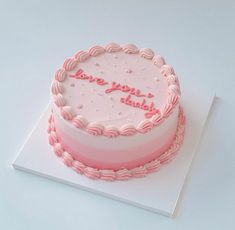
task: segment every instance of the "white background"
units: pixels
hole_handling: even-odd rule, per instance
[[[1,101],[0,122],[0,229],[58,229],[128,229],[192,229],[235,229],[235,208],[235,153],[234,149],[235,139],[235,102],[235,2],[231,1],[147,1],[48,1],[0,1],[0,95]],[[94,44],[105,44],[111,41],[115,41],[120,44],[133,42],[140,47],[149,47],[165,57],[168,63],[173,65],[182,83],[182,92],[185,85],[189,83],[201,88],[215,90],[218,98],[215,102],[188,180],[176,217],[171,219],[115,201],[38,177],[14,170],[11,165],[19,148],[32,128],[49,99],[48,89],[55,69],[69,56],[79,49],[85,49]]]

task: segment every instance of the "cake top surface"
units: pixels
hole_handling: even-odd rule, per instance
[[[180,94],[179,83],[172,67],[166,64],[163,58],[159,55],[155,55],[153,51],[147,48],[139,49],[135,46],[131,44],[120,46],[113,42],[105,47],[99,46],[93,46],[87,51],[79,51],[73,57],[66,59],[62,67],[56,72],[54,80],[52,84],[52,92],[56,106],[60,109],[62,117],[66,120],[70,121],[75,127],[87,130],[90,134],[99,135],[104,134],[105,136],[112,137],[120,135],[132,135],[138,131],[144,133],[150,130],[156,125],[169,115],[178,101]]]

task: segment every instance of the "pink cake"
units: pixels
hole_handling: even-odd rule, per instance
[[[180,92],[179,81],[172,67],[164,62],[163,58],[147,48],[139,49],[133,44],[120,46],[112,42],[106,46],[93,46],[87,51],[79,51],[73,57],[66,59],[62,67],[57,70],[51,87],[52,97],[52,113],[49,119],[49,142],[53,147],[57,156],[62,158],[65,164],[81,174],[93,179],[114,180],[124,180],[134,177],[142,177],[148,173],[158,170],[161,165],[169,161],[177,152],[183,142],[185,121],[183,111],[179,104]]]

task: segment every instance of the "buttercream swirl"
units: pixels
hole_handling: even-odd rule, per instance
[[[69,167],[71,167],[72,166],[73,158],[68,152],[64,151],[62,154],[62,159],[66,166],[67,165]]]
[[[164,118],[167,118],[173,111],[172,110],[173,106],[171,104],[167,103],[164,107],[163,112],[162,113]]]
[[[78,62],[75,58],[70,58],[66,59],[63,65],[63,68],[68,71],[69,71],[73,70],[76,66]]]
[[[92,47],[91,47],[88,52],[90,52],[88,53],[92,56],[96,56],[100,54],[105,52],[105,49],[102,47],[97,45]]]
[[[162,75],[167,77],[169,75],[174,74],[174,70],[172,66],[168,65],[163,65],[160,70],[160,71]]]
[[[56,131],[55,128],[54,122],[51,122],[51,124],[49,130],[52,131]]]
[[[139,52],[138,48],[134,45],[132,44],[125,44],[127,45],[123,45],[122,48],[124,52],[130,54],[134,54]]]
[[[167,78],[168,85],[175,85],[173,84],[178,85],[178,79],[176,75],[172,74],[170,75],[168,75]]]
[[[118,170],[116,173],[118,181],[119,180],[127,180],[132,176],[131,171],[130,171],[126,169],[120,169],[122,170]]]
[[[170,94],[168,98],[168,103],[170,104],[174,107],[178,102],[178,100],[179,96],[176,94]]]
[[[58,93],[58,94],[54,96],[54,101],[57,106],[60,107],[64,106],[66,103],[66,102],[62,94]]]
[[[108,44],[105,48],[105,50],[108,52],[117,52],[121,50],[122,49],[118,44],[114,43],[112,43]]]
[[[52,84],[51,89],[52,94],[56,95],[60,93],[61,95],[64,91],[64,89],[62,83],[58,82],[59,81],[54,80]]]
[[[179,88],[178,85],[172,84],[174,85],[169,85],[168,89],[168,93],[171,94],[175,94],[179,96],[180,96],[181,93]]]
[[[117,128],[113,126],[109,125],[111,126],[107,126],[103,132],[103,135],[109,137],[110,138],[117,137],[119,134],[119,132]]]
[[[49,124],[51,124],[52,120],[53,122],[53,118],[52,114],[51,114],[48,119]]]
[[[61,107],[61,113],[62,117],[66,120],[72,120],[74,116],[74,113],[71,107],[72,106],[65,106]]]
[[[154,160],[150,162],[145,165],[145,169],[146,168],[148,173],[153,172],[154,172],[159,169],[161,165],[159,160]]]
[[[140,166],[138,167],[137,167],[131,170],[133,177],[140,178],[141,177],[145,177],[147,173],[147,171],[145,167],[146,166]]]
[[[160,68],[165,64],[165,62],[164,58],[159,55],[155,55],[157,56],[154,56],[152,60],[153,60],[154,65],[155,65]]]
[[[120,129],[120,134],[124,136],[130,136],[136,133],[136,130],[134,126],[130,124],[125,124],[127,125],[123,125]]]
[[[82,62],[88,59],[90,55],[89,54],[89,53],[82,50],[78,51],[74,56],[79,62]]]
[[[87,129],[87,132],[93,135],[97,136],[102,134],[104,129],[103,125],[102,125],[98,122],[93,122],[89,124],[86,129]]]
[[[160,113],[157,114],[151,117],[153,118],[150,119],[152,123],[156,126],[160,124],[162,120],[162,117]]]
[[[61,145],[60,143],[54,143],[54,150],[55,154],[59,157],[61,157],[64,151],[64,150]]]
[[[72,163],[72,167],[77,173],[82,174],[83,174],[84,170],[86,167],[84,164],[78,161],[74,160]]]
[[[86,127],[88,123],[86,119],[82,116],[81,115],[77,115],[77,116],[73,118],[72,122],[77,128],[81,128],[82,129]]]
[[[57,70],[55,74],[55,79],[60,82],[62,82],[66,79],[67,75],[66,70],[62,68],[61,68]]]
[[[146,133],[150,131],[152,129],[153,125],[154,124],[150,121],[146,119],[146,120],[141,121],[137,127],[138,132],[142,133]]]
[[[57,136],[55,132],[56,131],[51,131],[49,137],[49,141],[50,145],[55,145],[53,144],[57,143]]]
[[[115,172],[112,170],[100,170],[100,179],[102,179],[108,181],[114,181],[116,178]]]
[[[95,169],[96,168],[86,167],[84,170],[84,176],[85,174],[88,178],[93,179],[98,179],[100,177],[100,173],[99,170]]]
[[[151,49],[147,48],[144,48],[140,50],[140,55],[145,58],[147,59],[151,59],[150,60],[154,57],[154,53]]]

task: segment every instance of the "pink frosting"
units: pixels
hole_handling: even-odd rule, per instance
[[[157,114],[153,116],[152,116],[151,120],[152,122],[155,126],[159,125],[162,120],[162,117],[160,113],[158,114]]]
[[[74,55],[76,59],[80,62],[87,60],[89,57],[90,56],[89,53],[81,50],[82,51],[79,51]]]
[[[179,83],[178,84],[178,79],[176,75],[172,74],[170,75],[168,75],[167,80],[168,84],[171,85],[178,85]]]
[[[98,179],[100,177],[100,173],[99,170],[98,170],[94,168],[88,167],[87,166],[84,170],[84,175],[91,179]]]
[[[60,93],[61,95],[64,91],[64,90],[63,86],[60,82],[56,81],[55,80],[52,84],[51,90],[54,95],[56,95]]]
[[[104,129],[104,127],[100,124],[97,122],[93,122],[95,123],[90,123],[87,127],[87,129],[88,133],[89,133],[96,136],[101,135]]]
[[[79,115],[75,116],[77,117],[74,117],[72,121],[74,125],[78,128],[81,128],[82,129],[86,127],[87,126],[87,122],[85,118],[83,116]]]
[[[120,129],[120,134],[124,136],[130,136],[136,133],[136,130],[134,126],[130,124],[125,124],[127,125],[123,125]]]
[[[164,65],[160,68],[162,69],[160,70],[163,75],[166,76],[173,74],[174,74],[174,70],[172,66],[168,65]]]
[[[118,44],[114,43],[112,43],[108,44],[105,48],[105,50],[108,52],[117,52],[121,50],[122,49]]]
[[[63,65],[63,68],[68,71],[73,70],[76,66],[78,62],[77,61],[75,58],[70,58],[66,59]]]
[[[55,154],[59,157],[61,157],[64,151],[63,148],[60,143],[55,143],[54,141],[54,150]]]
[[[90,48],[88,52],[84,51],[79,51],[72,57],[65,60],[63,67],[58,70],[55,75],[55,79],[52,85],[51,90],[54,97],[54,101],[57,106],[60,107],[61,114],[64,119],[70,121],[72,125],[77,128],[82,129],[93,135],[103,135],[107,137],[130,136],[139,133],[146,133],[163,122],[167,115],[171,114],[171,110],[173,110],[178,101],[178,96],[173,98],[177,100],[172,100],[172,94],[180,95],[180,91],[178,79],[174,74],[173,68],[165,63],[164,59],[159,55],[154,56],[154,52],[150,49],[146,48],[138,49],[135,45],[131,44],[120,46],[115,43],[110,43],[104,47],[96,45]],[[128,101],[122,100],[125,105],[143,109],[150,108],[151,101],[156,99],[155,103],[157,102],[161,108],[155,108],[150,111],[146,111],[145,118],[148,118],[148,121],[144,119],[140,120],[138,114],[133,118],[139,121],[137,124],[132,124],[135,122],[126,122],[124,125],[122,124],[118,127],[112,124],[107,124],[95,120],[95,114],[93,120],[88,119],[87,116],[91,113],[92,109],[87,109],[86,116],[84,116],[77,112],[77,107],[82,108],[86,108],[87,106],[74,105],[74,103],[70,104],[72,100],[70,95],[71,89],[67,90],[69,79],[65,81],[66,77],[71,78],[78,79],[76,74],[77,70],[77,65],[85,61],[89,58],[94,58],[106,52],[111,53],[117,52],[119,56],[122,51],[127,54],[135,54],[140,56],[144,59],[152,59],[154,65],[160,68],[161,74],[166,77],[168,88],[169,98],[166,98],[166,103],[161,106],[162,102],[161,95],[154,95],[154,92],[143,92],[137,88],[133,88],[131,85],[121,84],[121,92],[134,96]],[[91,83],[96,84],[101,87],[112,83],[98,75],[94,76],[81,72],[80,74],[80,79],[85,79]],[[88,61],[89,66],[88,71],[101,65],[97,61],[94,68],[91,65],[91,60]],[[142,102],[140,97],[145,96],[148,104],[141,106],[139,106]],[[85,100],[85,104],[88,102],[86,98],[80,98],[75,94],[76,103],[79,101]],[[133,73],[133,69],[127,69],[125,72],[131,76]],[[115,102],[117,99],[111,95],[109,101]],[[113,118],[110,119],[116,122],[121,119]],[[159,91],[163,90],[165,86],[160,86]],[[115,105],[115,107],[122,109],[121,105]],[[156,114],[160,110],[163,116]],[[98,60],[106,60],[104,56]],[[75,86],[76,81],[69,85]],[[113,58],[118,58],[118,56],[114,54]],[[113,110],[107,107],[107,111],[111,111]],[[94,94],[96,88],[94,88],[92,94]],[[112,95],[117,92],[111,91]],[[101,70],[99,74],[104,74]],[[121,64],[121,58],[118,64]],[[102,93],[98,93],[98,95],[103,95]],[[124,59],[129,60],[126,56]],[[130,109],[130,113],[134,114]],[[119,111],[120,115],[123,111]],[[86,76],[87,78],[81,76]],[[79,90],[82,89],[78,87]]]
[[[72,155],[65,151],[62,153],[62,157],[63,161],[65,164],[66,165],[69,167],[73,166],[72,165],[73,159]]]
[[[139,52],[138,48],[134,45],[132,44],[126,44],[128,45],[123,45],[122,48],[124,52],[130,54],[134,54]]]
[[[164,135],[157,137],[140,144],[136,142],[134,146],[128,147],[124,147],[117,149],[113,149],[112,145],[104,147],[95,145],[90,145],[90,141],[86,143],[76,137],[76,135],[72,133],[69,135],[63,131],[62,127],[56,123],[56,131],[61,143],[63,147],[67,152],[71,153],[76,160],[80,160],[86,164],[93,167],[111,169],[116,169],[124,167],[128,168],[132,168],[141,164],[141,163],[150,161],[166,150],[171,144],[173,139],[174,139],[176,126],[173,124],[164,131]],[[149,128],[147,125],[145,128],[145,122],[143,122],[143,132],[147,132]],[[96,135],[97,130],[95,129],[91,135]],[[102,143],[102,140],[99,141]]]
[[[61,108],[61,113],[62,117],[66,120],[72,120],[74,116],[74,113],[71,107],[69,106],[65,106]]]
[[[144,133],[148,132],[152,129],[153,125],[154,124],[150,121],[148,120],[144,120],[138,125],[137,129],[140,133]]]
[[[145,58],[147,59],[151,59],[150,60],[154,57],[154,53],[151,49],[147,48],[144,48],[140,50],[140,55]]]
[[[64,70],[66,69],[61,69],[63,68],[59,69],[58,69],[55,74],[55,79],[60,82],[62,82],[66,79],[67,75],[66,71]]]
[[[58,138],[56,133],[52,130],[49,134],[49,143],[54,146],[54,151],[57,156],[62,158],[63,162],[69,167],[70,167],[80,174],[83,174],[89,178],[94,179],[100,179],[109,181],[118,180],[127,180],[133,177],[142,177],[149,173],[157,171],[162,165],[168,163],[175,155],[179,149],[182,144],[184,137],[185,117],[181,107],[179,110],[179,115],[177,131],[174,140],[168,149],[163,152],[153,159],[147,162],[132,168],[128,169],[129,168],[124,168],[116,170],[104,169],[99,169],[96,167],[88,166],[79,160],[74,159],[73,154],[69,152],[64,150],[64,148],[60,143],[60,138]],[[48,121],[50,126],[54,122],[53,117],[50,117]]]
[[[178,96],[181,94],[180,91],[179,87],[177,86],[179,85],[170,85],[168,88],[168,93],[170,94],[174,94]]]
[[[57,106],[60,107],[64,106],[66,103],[66,102],[62,94],[58,93],[58,94],[54,96],[54,101]]]
[[[88,52],[90,52],[88,53],[92,56],[96,56],[100,54],[105,52],[105,49],[102,47],[97,45],[92,47],[91,47]]]
[[[110,138],[117,137],[119,134],[119,130],[114,126],[107,126],[106,129],[105,129],[103,134],[106,136]]]
[[[153,57],[153,62],[156,66],[160,68],[161,67],[165,64],[165,62],[164,58],[159,55],[157,55]]]

